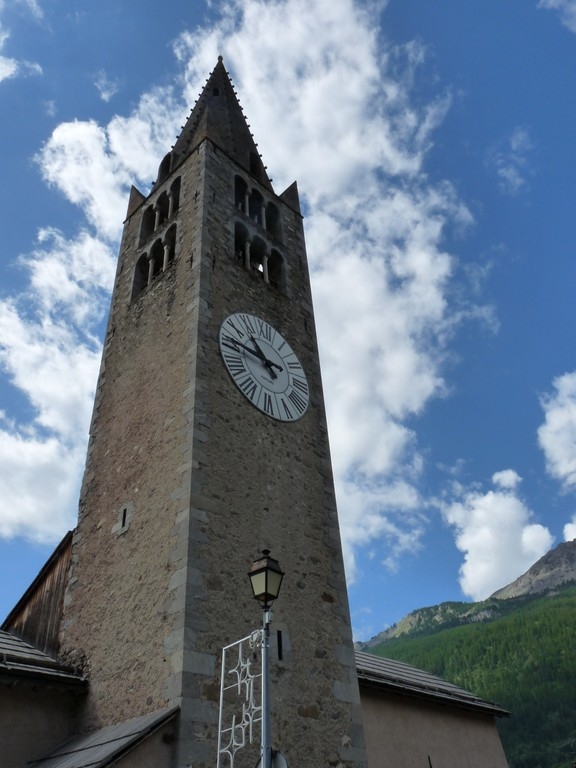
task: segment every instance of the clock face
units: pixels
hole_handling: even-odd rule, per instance
[[[221,325],[219,336],[219,345],[224,363],[235,384],[252,404],[271,417],[281,421],[295,421],[305,413],[309,402],[309,390],[304,370],[294,351],[280,333],[265,321],[253,315],[242,313],[235,313],[226,318]]]

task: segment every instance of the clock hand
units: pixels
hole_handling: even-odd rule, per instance
[[[254,345],[261,360],[266,364],[268,361],[264,353],[258,343],[252,335],[250,339]]]
[[[277,375],[276,373],[271,366],[271,361],[269,360],[265,360],[263,364],[267,369],[273,379],[277,379]]]
[[[269,369],[273,366],[280,371],[284,369],[279,365],[273,361],[267,358],[254,337],[250,337],[251,340],[258,352],[258,356],[262,359],[264,363]],[[272,371],[269,372],[273,373]]]
[[[265,358],[262,358],[261,354],[256,351],[250,347],[235,339],[231,337],[223,337],[223,341],[229,346],[234,349],[237,349],[237,347],[241,347],[245,350],[264,362],[265,362]]]
[[[277,379],[277,375],[273,368],[274,367],[281,371],[284,369],[282,367],[273,361],[267,358],[261,348],[252,336],[251,340],[255,346],[255,350],[230,336],[223,336],[222,338],[224,343],[234,349],[240,347],[259,359],[268,370],[273,379]]]
[[[224,336],[223,338],[223,342],[232,348],[242,347],[245,350],[262,361],[263,365],[267,368],[273,378],[276,379],[277,375],[272,368],[274,365],[278,370],[283,371],[282,367],[267,358],[257,343],[252,337],[252,340],[256,348],[255,350],[232,337]]]
[[[250,339],[256,348],[259,359],[261,359],[265,367],[266,367],[273,379],[277,379],[277,375],[272,366],[272,361],[269,360],[264,353],[255,338],[251,335]]]
[[[265,356],[265,355],[255,338],[253,337],[249,337],[257,350],[259,354],[260,359],[262,359],[264,365],[268,370],[273,379],[277,379],[277,373],[273,370],[273,366],[282,371],[282,367],[277,364]]]
[[[262,361],[264,365],[267,369],[273,379],[277,379],[277,373],[273,370],[272,365],[275,365],[265,355],[255,338],[252,336],[250,338],[256,349],[258,353],[258,356]]]

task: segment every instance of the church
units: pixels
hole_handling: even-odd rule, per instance
[[[221,650],[244,637],[262,620],[246,574],[263,551],[271,552],[285,573],[270,632],[270,711],[274,768],[417,768],[505,768],[507,764],[494,721],[508,714],[497,706],[412,667],[354,651],[342,555],[302,217],[296,182],[280,194],[275,193],[221,56],[172,148],[161,161],[154,186],[146,197],[133,187],[129,197],[92,418],[76,528],[65,537],[0,629],[0,765],[4,768],[79,768],[115,766],[122,768],[242,768],[259,764],[258,721],[240,729],[242,749],[220,750]],[[241,660],[249,668],[254,649]]]

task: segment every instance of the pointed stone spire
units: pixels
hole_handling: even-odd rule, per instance
[[[295,211],[299,214],[301,214],[298,189],[296,180],[285,190],[280,194],[280,198],[285,202]]]
[[[195,105],[172,151],[173,158],[170,164],[173,169],[205,139],[209,139],[263,185],[272,191],[272,187],[233,87],[223,63],[222,56],[218,56],[218,61]]]

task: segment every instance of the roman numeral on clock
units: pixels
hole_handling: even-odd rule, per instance
[[[307,396],[309,391],[308,386],[306,381],[298,377],[294,377],[292,381],[293,387],[298,390],[302,393]]]
[[[219,346],[223,361],[233,382],[247,399],[264,414],[279,421],[294,422],[304,415],[309,405],[310,392],[306,376],[298,357],[284,338],[269,322],[247,312],[239,312],[231,315],[221,322],[219,336]]]
[[[285,419],[288,420],[294,420],[295,416],[293,412],[288,406],[286,399],[283,397],[281,397],[280,400],[283,410]]]
[[[264,410],[268,415],[273,416],[275,415],[274,409],[273,398],[269,393],[265,392],[263,394],[263,399],[262,406]]]
[[[228,353],[224,353],[224,358],[230,373],[234,378],[246,373],[246,369],[244,365],[243,361],[240,355],[233,355]]]
[[[245,335],[243,331],[233,322],[231,318],[226,319],[226,324],[231,327],[239,338],[244,338]]]
[[[243,324],[249,336],[254,336],[257,332],[255,325],[251,316],[247,315],[238,315]]]
[[[274,331],[270,325],[264,321],[257,319],[258,327],[258,332],[261,338],[263,338],[267,341],[272,344],[273,337],[274,335]]]
[[[299,414],[304,413],[307,403],[305,399],[294,389],[289,393],[288,398],[294,406]]]
[[[249,376],[246,376],[246,378],[242,380],[237,380],[238,385],[247,397],[253,402],[254,402],[255,397],[258,387],[257,383]]]

